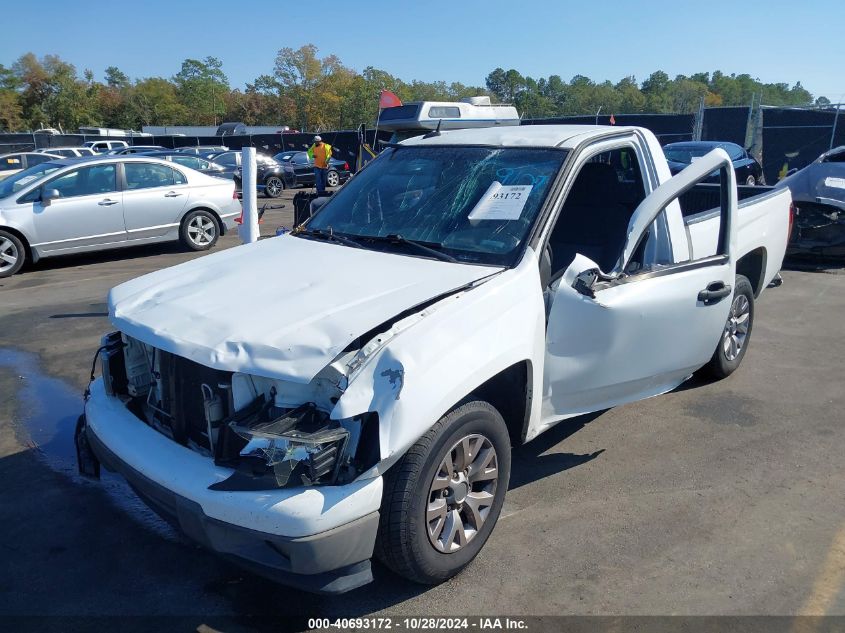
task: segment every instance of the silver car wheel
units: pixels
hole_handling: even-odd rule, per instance
[[[749,175],[746,180],[746,185],[751,186],[755,186],[756,184],[756,180],[754,176],[753,175]]]
[[[340,181],[339,174],[335,171],[329,171],[326,178],[328,186],[335,187],[339,185]]]
[[[0,272],[15,267],[20,256],[16,245],[10,239],[0,238]]]
[[[271,197],[277,197],[280,195],[284,188],[283,184],[280,178],[276,177],[268,178],[265,184],[265,192]]]
[[[498,481],[498,463],[496,451],[489,439],[479,434],[471,434],[456,442],[446,453],[431,483],[426,514],[427,531],[430,543],[441,553],[454,553],[469,543],[480,532],[494,502]]]
[[[744,345],[749,331],[750,315],[750,303],[744,294],[740,294],[735,297],[732,303],[729,316],[724,330],[722,346],[724,355],[728,361],[734,361],[739,355]]]
[[[212,220],[201,215],[197,215],[189,222],[187,231],[190,240],[198,246],[206,246],[213,242],[216,236],[216,226]]]

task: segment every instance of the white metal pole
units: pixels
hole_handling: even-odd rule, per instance
[[[256,242],[259,237],[256,176],[257,169],[256,160],[256,151],[254,147],[243,147],[242,152],[242,192],[243,220],[239,230],[239,234],[244,244]]]

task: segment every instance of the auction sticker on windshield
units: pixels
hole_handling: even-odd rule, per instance
[[[532,189],[533,185],[503,185],[497,181],[493,181],[490,186],[468,216],[468,220],[514,220],[519,219]]]

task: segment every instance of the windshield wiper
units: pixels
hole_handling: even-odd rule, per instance
[[[398,244],[410,246],[414,247],[419,251],[443,261],[458,263],[457,259],[422,242],[408,239],[398,234],[390,234],[385,236],[379,236],[367,235],[355,236],[356,239],[367,240],[384,243]]]
[[[356,248],[363,248],[360,244],[356,242],[344,235],[336,233],[330,229],[329,230],[301,228],[293,231],[293,235],[302,235],[324,239],[330,241],[335,241],[344,245]]]

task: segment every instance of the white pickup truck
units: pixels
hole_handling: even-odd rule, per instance
[[[721,378],[736,370],[749,346],[756,299],[777,275],[787,245],[791,204],[789,191],[773,191],[740,203],[729,156],[718,148],[672,178],[656,138],[644,129],[582,126],[527,126],[428,133],[388,148],[293,233],[228,250],[135,279],[112,290],[108,303],[115,331],[102,341],[103,377],[92,383],[76,436],[82,471],[97,474],[100,462],[122,474],[152,507],[174,520],[191,539],[281,582],[320,592],[342,592],[370,581],[373,553],[391,569],[419,583],[438,583],[456,574],[474,558],[493,531],[508,488],[511,445],[528,441],[564,419],[668,392],[702,368]],[[700,185],[716,170],[721,184]]]

